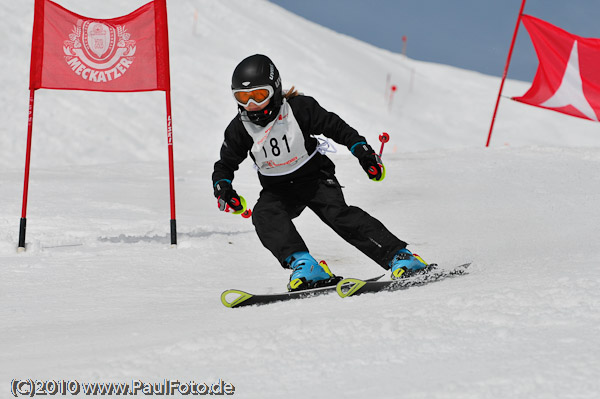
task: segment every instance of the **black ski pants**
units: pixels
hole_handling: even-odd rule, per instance
[[[259,199],[253,210],[252,220],[259,238],[263,245],[276,257],[283,267],[289,267],[285,263],[285,259],[295,252],[309,250],[292,222],[308,206],[319,218],[345,240],[354,246],[385,269],[389,269],[389,263],[397,251],[408,246],[405,242],[397,238],[379,221],[358,207],[346,205],[341,187],[335,178],[322,178],[297,183],[291,182],[276,188],[265,188],[261,191]]]

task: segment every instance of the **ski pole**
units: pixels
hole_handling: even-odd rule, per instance
[[[379,141],[381,142],[381,146],[379,154],[380,158],[382,155],[383,151],[385,143],[386,143],[389,141],[390,137],[388,133],[384,132],[379,136]]]
[[[246,201],[244,197],[240,196],[241,204],[243,207],[244,208],[240,211],[233,212],[233,214],[239,214],[244,218],[250,218],[252,215],[252,210],[249,208],[247,208]],[[237,202],[237,200],[234,201]]]
[[[243,213],[242,211],[241,215],[244,219],[245,218],[250,218],[252,215],[252,210],[250,208],[246,209]]]
[[[233,214],[239,214],[244,218],[250,218],[252,215],[252,211],[251,209],[246,207],[246,201],[244,197],[240,196],[241,204],[243,208],[242,210],[233,212]],[[240,205],[240,203],[236,200],[238,199],[233,199],[234,203],[235,206]]]
[[[242,205],[242,209],[238,211],[234,211],[232,207],[224,201],[221,200],[219,196],[218,200],[218,207],[228,213],[232,213],[232,214],[236,215],[240,214],[243,218],[250,218],[252,215],[252,210],[246,206],[246,201],[244,197],[240,196],[240,201],[233,197],[231,200],[233,206],[237,206]]]
[[[385,176],[385,168],[384,168],[382,163],[381,162],[381,157],[383,152],[384,146],[389,140],[389,134],[385,132],[384,132],[379,136],[379,140],[382,144],[381,145],[380,151],[378,155],[379,159],[382,169],[382,178],[376,181],[382,181]],[[368,171],[368,173],[374,177],[377,175],[378,171],[375,167],[371,166]]]

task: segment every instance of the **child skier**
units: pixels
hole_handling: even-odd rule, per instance
[[[407,244],[393,235],[383,224],[358,207],[347,206],[335,174],[335,166],[331,160],[319,151],[319,141],[313,136],[321,134],[348,148],[357,159],[372,181],[382,181],[385,176],[385,169],[380,158],[362,136],[335,114],[325,110],[311,97],[298,94],[293,87],[284,94],[278,70],[268,56],[257,54],[244,59],[233,71],[231,90],[238,105],[238,113],[225,130],[225,137],[212,176],[214,194],[218,199],[220,209],[239,212],[245,209],[245,204],[232,186],[234,173],[249,153],[257,168],[262,190],[252,213],[253,225],[262,244],[271,251],[283,267],[292,270],[288,290],[293,291],[334,284],[340,279],[331,273],[325,262],[317,263],[291,221],[307,207],[344,239],[391,273],[393,279],[406,277],[426,267],[425,263],[406,249]]]

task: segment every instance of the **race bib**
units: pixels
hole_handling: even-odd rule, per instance
[[[316,150],[310,155],[306,150],[304,136],[294,116],[291,108],[285,100],[276,119],[264,127],[245,121],[243,123],[246,130],[252,138],[254,143],[251,152],[260,173],[267,176],[276,176],[289,174],[297,170],[316,154]]]

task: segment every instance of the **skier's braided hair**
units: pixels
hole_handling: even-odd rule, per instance
[[[297,96],[301,94],[295,89],[295,86],[292,86],[289,90],[285,91],[283,95],[285,99],[289,99]]]

